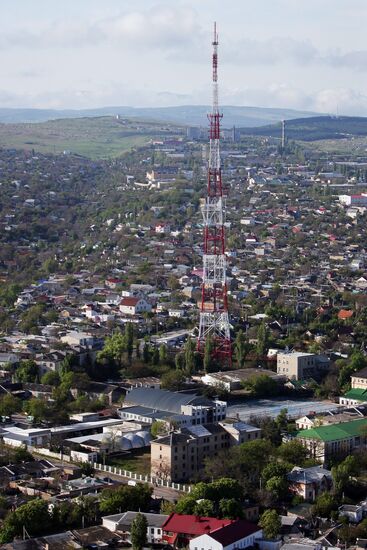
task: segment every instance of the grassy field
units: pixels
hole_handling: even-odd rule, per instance
[[[108,158],[118,156],[134,147],[138,147],[148,143],[154,137],[162,134],[161,125],[156,123],[129,121],[121,122],[112,117],[100,117],[96,118],[62,119],[39,123],[0,124],[0,147],[33,150],[37,152],[59,154],[65,151],[85,156],[94,159]]]
[[[129,455],[125,457],[109,457],[107,461],[108,465],[116,466],[116,467],[134,472],[143,475],[150,474],[150,463],[151,459],[150,452],[147,452],[133,456]]]
[[[338,153],[345,153],[357,156],[361,155],[365,155],[367,150],[367,137],[352,137],[348,138],[336,139],[332,140],[328,139],[306,143],[313,148],[321,152]]]

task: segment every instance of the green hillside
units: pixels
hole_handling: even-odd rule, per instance
[[[318,117],[302,118],[285,121],[286,135],[287,139],[295,140],[314,141],[327,139],[332,140],[347,138],[353,136],[367,136],[367,117],[349,117],[343,116],[339,117],[323,116],[316,116]],[[281,122],[256,128],[242,128],[238,130],[242,135],[252,135],[279,138],[281,137]]]
[[[65,151],[96,159],[100,158],[115,157],[134,147],[147,144],[152,138],[163,135],[168,135],[178,130],[167,124],[148,122],[128,120],[118,120],[114,117],[99,117],[97,118],[61,119],[38,123],[0,124],[0,147],[33,150],[37,152],[58,154]]]
[[[0,122],[12,123],[33,122],[43,122],[56,119],[114,116],[118,115],[129,118],[148,120],[154,120],[170,122],[176,124],[199,126],[207,126],[207,114],[212,108],[208,105],[184,105],[182,106],[160,107],[141,107],[115,106],[91,109],[73,110],[74,109],[60,110],[50,109],[0,108]],[[288,109],[225,105],[220,108],[223,113],[222,126],[228,128],[233,126],[248,127],[261,126],[275,123],[283,119],[304,118],[317,115],[317,113]]]

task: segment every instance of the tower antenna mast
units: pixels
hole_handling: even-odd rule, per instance
[[[223,367],[230,367],[232,362],[232,353],[227,293],[226,264],[225,233],[224,225],[225,215],[225,205],[223,197],[222,174],[220,152],[220,122],[223,115],[219,112],[218,99],[218,37],[216,23],[214,23],[212,62],[212,110],[208,116],[209,122],[209,156],[207,170],[207,196],[202,201],[201,209],[204,224],[202,298],[200,313],[199,332],[197,345],[199,352],[204,353],[209,339],[210,343],[209,351],[212,361]]]

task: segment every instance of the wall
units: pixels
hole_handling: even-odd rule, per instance
[[[112,474],[118,476],[131,479],[143,483],[148,483],[158,487],[165,487],[173,489],[179,491],[190,493],[192,489],[190,485],[186,484],[173,483],[169,481],[163,480],[153,476],[147,475],[138,474],[134,472],[123,470],[113,466],[104,465],[99,463],[92,463],[93,468],[97,470]]]

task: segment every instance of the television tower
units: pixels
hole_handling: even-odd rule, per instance
[[[285,121],[284,119],[281,121],[282,127],[281,144],[282,150],[286,149],[285,148]]]
[[[220,121],[223,115],[219,113],[218,102],[218,57],[217,53],[218,45],[218,37],[216,29],[216,22],[214,28],[212,63],[212,75],[213,95],[212,112],[208,115],[210,144],[207,171],[207,196],[202,202],[201,208],[204,225],[202,296],[198,340],[197,345],[199,352],[204,353],[207,340],[211,341],[211,353],[212,359],[224,367],[231,366],[232,354],[227,295],[226,269],[225,236],[224,224],[225,216],[225,207],[223,196],[222,178],[220,152]]]

